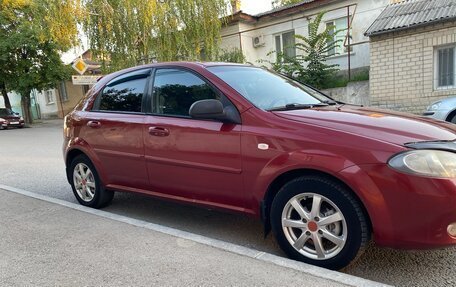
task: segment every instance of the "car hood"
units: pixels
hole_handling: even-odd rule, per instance
[[[3,119],[11,121],[11,120],[15,120],[19,121],[20,117],[13,115],[8,115],[6,116],[0,116],[0,118],[4,118]]]
[[[320,108],[283,111],[275,111],[274,114],[280,117],[300,122],[324,127],[379,140],[399,145],[403,145],[407,143],[425,141],[452,141],[456,140],[456,127],[452,124],[434,120],[427,118],[410,114],[397,112],[386,110],[346,105],[339,105]]]

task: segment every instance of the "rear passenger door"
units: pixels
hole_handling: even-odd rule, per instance
[[[207,99],[219,99],[225,106],[233,104],[212,85],[196,73],[185,69],[175,68],[162,68],[156,70],[153,85],[153,101],[152,114],[147,117],[144,135],[146,161],[150,182],[150,189],[162,193],[202,203],[218,204],[231,209],[239,209],[243,204],[244,196],[242,187],[240,145],[240,136],[241,126],[236,124],[226,124],[218,121],[193,119],[189,115],[189,108],[195,101]]]
[[[145,188],[148,182],[144,156],[143,134],[142,132],[145,119],[145,104],[147,100],[147,87],[150,77],[151,69],[145,69],[124,74],[111,80],[98,95],[93,108],[87,115],[86,132],[84,137],[99,159],[105,177],[109,181],[104,184],[124,187]]]

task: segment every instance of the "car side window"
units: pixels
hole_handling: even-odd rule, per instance
[[[98,110],[103,111],[126,112],[142,112],[142,101],[145,94],[145,89],[148,75],[143,72],[141,73],[133,73],[130,75],[124,76],[119,79],[115,79],[109,83],[103,90],[99,102]]]
[[[194,74],[185,70],[173,69],[160,69],[155,72],[154,89],[154,101],[155,105],[154,112],[159,114],[181,116],[189,116],[189,109],[192,104],[197,101],[207,99],[216,99],[221,100],[220,96],[210,85]]]

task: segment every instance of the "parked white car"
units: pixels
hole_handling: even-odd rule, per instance
[[[423,114],[425,116],[449,122],[456,123],[456,96],[455,96],[453,97],[452,97],[437,101],[431,104]]]

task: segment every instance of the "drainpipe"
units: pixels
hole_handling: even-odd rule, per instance
[[[350,82],[351,78],[351,60],[350,41],[350,30],[351,26],[350,19],[350,6],[347,6],[347,45],[348,55],[347,59],[348,61],[348,79]]]

